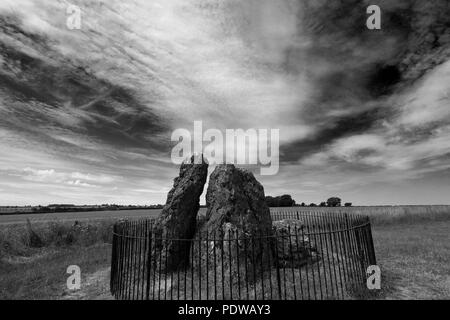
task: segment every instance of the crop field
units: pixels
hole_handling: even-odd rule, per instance
[[[109,272],[111,249],[111,226],[119,218],[155,217],[161,210],[124,210],[122,211],[108,211],[50,214],[0,216],[0,299],[111,299],[109,292]],[[378,207],[349,207],[331,208],[313,207],[271,208],[272,212],[293,211],[308,211],[312,212],[331,211],[342,211],[362,214],[370,216],[373,228],[373,236],[377,260],[382,272],[382,289],[370,298],[383,299],[450,299],[450,206],[402,206],[398,207],[380,206]],[[69,265],[79,265],[82,271],[82,288],[74,293],[66,288],[67,275],[66,270]],[[31,224],[25,223],[28,217]],[[200,213],[206,212],[203,207]]]
[[[127,219],[151,217],[156,217],[161,210],[159,209],[149,209],[147,210],[121,210],[101,211],[71,212],[32,214],[28,213],[8,215],[0,215],[0,224],[14,224],[25,223],[28,219],[32,222],[70,221],[95,220],[122,219]]]
[[[373,224],[389,224],[403,222],[424,220],[423,221],[446,219],[450,218],[450,206],[446,205],[425,205],[421,206],[381,206],[347,207],[294,207],[270,208],[272,212],[343,212],[367,215],[370,217]],[[33,222],[67,221],[117,219],[133,219],[149,217],[155,217],[160,213],[161,209],[123,210],[101,211],[77,212],[46,213],[40,214],[28,214],[0,215],[0,224],[10,224],[25,223],[28,219]],[[205,214],[207,208],[200,208],[199,214]]]

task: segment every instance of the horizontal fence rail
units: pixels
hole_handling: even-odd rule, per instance
[[[156,229],[154,220],[120,221],[114,225],[111,267],[110,289],[115,299],[188,300],[254,300],[351,299],[366,290],[366,268],[376,262],[369,217],[343,213],[277,212],[271,214],[275,227],[270,230],[262,230],[250,234],[231,228],[197,233],[193,239],[177,239],[166,233]]]

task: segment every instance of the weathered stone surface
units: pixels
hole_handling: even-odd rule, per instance
[[[269,209],[265,201],[264,190],[262,186],[249,171],[237,168],[233,165],[221,165],[216,168],[210,177],[206,198],[207,209],[206,220],[197,236],[205,239],[206,234],[209,238],[209,243],[208,247],[201,248],[201,254],[198,248],[194,248],[194,256],[202,255],[203,265],[206,259],[219,261],[221,268],[215,272],[223,273],[233,283],[247,276],[250,282],[259,274],[271,268],[271,244],[268,236],[272,235],[272,223]],[[213,237],[218,241],[211,241]]]
[[[240,231],[248,235],[259,235],[260,232],[266,232],[271,229],[272,222],[269,209],[265,201],[264,191],[263,187],[255,178],[252,173],[246,170],[238,168],[230,164],[217,166],[211,175],[206,196],[207,211],[206,216],[207,222],[204,227],[210,231],[217,231],[222,230],[225,223],[230,223]]]
[[[275,240],[274,256],[277,257],[277,261],[279,265],[297,268],[309,262],[314,262],[320,258],[318,251],[308,235],[306,230],[303,222],[299,220],[289,219],[282,220],[273,222],[273,229],[276,242]]]
[[[174,269],[182,265],[189,260],[189,241],[171,240],[172,239],[192,239],[196,230],[196,219],[199,208],[199,200],[203,190],[207,177],[208,165],[201,154],[202,159],[196,165],[194,156],[187,160],[181,165],[179,176],[175,178],[173,187],[168,194],[166,203],[155,223],[154,228],[157,239],[155,243],[156,255],[161,254],[159,258],[163,263],[163,269]]]

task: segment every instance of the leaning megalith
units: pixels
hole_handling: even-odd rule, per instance
[[[168,194],[166,203],[154,224],[155,244],[155,249],[154,256],[161,261],[159,268],[162,269],[173,270],[189,261],[190,242],[185,239],[192,239],[196,231],[196,220],[199,207],[199,201],[207,178],[208,164],[203,158],[203,155],[198,155],[184,161],[180,168],[179,176],[174,179],[174,183],[172,188]]]

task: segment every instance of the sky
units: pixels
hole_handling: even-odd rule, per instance
[[[91,204],[164,204],[179,167],[171,162],[172,132],[180,127],[193,131],[193,121],[202,121],[204,129],[280,129],[280,169],[276,175],[261,175],[255,170],[255,176],[263,184],[266,195],[291,194],[297,202],[317,203],[335,195],[355,205],[424,204],[450,204],[450,8],[447,0],[420,1],[410,0],[391,1],[247,0],[138,0],[78,1],[0,0],[0,205],[31,205],[55,203]],[[382,14],[381,30],[368,30],[365,25],[368,4],[379,4]],[[81,29],[70,30],[67,26],[69,4],[81,7]]]

